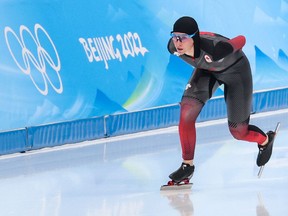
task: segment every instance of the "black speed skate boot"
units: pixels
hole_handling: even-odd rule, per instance
[[[192,166],[188,165],[190,164],[182,163],[180,168],[178,169],[174,172],[169,175],[169,178],[172,179],[173,182],[177,183],[177,184],[182,182],[183,181],[189,181],[193,175],[195,167],[194,165]]]
[[[262,166],[264,166],[269,160],[272,154],[272,152],[274,140],[276,133],[272,131],[270,131],[267,133],[268,137],[268,143],[266,145],[262,146],[263,145],[258,145],[259,151],[256,162],[259,167]]]

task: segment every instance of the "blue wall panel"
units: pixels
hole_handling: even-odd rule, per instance
[[[268,111],[286,108],[288,107],[288,88],[279,88],[281,89],[277,89],[266,91],[262,91],[254,93],[253,102],[253,112],[259,112]]]
[[[142,131],[160,128],[167,127],[175,125],[179,122],[179,108],[180,108],[179,104],[177,104],[168,106],[134,112],[124,113],[120,114],[110,115],[105,118],[106,122],[107,132],[107,136],[113,136]]]
[[[26,135],[27,137],[26,129],[18,129],[20,130],[9,131],[0,133],[0,155],[12,153],[21,152],[26,150],[30,148],[27,144],[26,140],[27,142]]]
[[[35,149],[60,145],[71,143],[79,142],[83,141],[96,139],[104,137],[104,117],[98,117],[100,118],[95,118],[80,120],[65,122],[39,126],[29,127],[28,130],[28,142],[32,149]]]
[[[227,116],[226,113],[226,107],[224,99],[224,97],[216,97],[218,98],[213,98],[206,103],[201,112],[197,120],[198,122],[203,121],[212,120],[221,118],[225,118]]]

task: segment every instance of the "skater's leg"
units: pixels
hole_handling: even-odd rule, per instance
[[[193,165],[193,161],[195,149],[196,137],[196,132],[195,125],[197,117],[199,114],[203,106],[203,103],[198,100],[194,98],[187,97],[183,97],[182,101],[181,102],[180,117],[179,128],[179,133],[182,150],[182,154],[183,162],[187,164]]]
[[[236,139],[259,143],[258,144],[259,151],[256,162],[258,166],[262,166],[266,164],[269,160],[271,156],[275,133],[271,131],[266,134],[260,129],[253,125],[249,125],[251,104],[252,98],[252,78],[249,63],[246,57],[243,57],[240,61],[236,63],[233,67],[219,75],[221,81],[225,84],[224,92],[227,108],[229,127],[231,133]],[[239,81],[242,80],[243,82]]]
[[[194,154],[195,150],[196,134],[195,126],[196,120],[206,101],[209,100],[219,85],[215,78],[210,73],[204,72],[206,70],[196,69],[193,74],[189,81],[185,91],[183,95],[181,103],[179,129],[179,133],[182,150],[182,154],[183,162],[187,164],[193,165]]]
[[[195,126],[196,120],[198,116],[206,101],[211,97],[213,93],[219,85],[215,78],[209,73],[205,72],[204,70],[196,69],[193,74],[188,83],[180,104],[181,108],[180,111],[179,134],[182,150],[182,154],[183,162],[179,169],[169,175],[170,178],[175,182],[180,182],[191,178],[194,172],[195,167],[193,164],[196,140],[196,131]]]
[[[247,121],[240,123],[233,123],[229,121],[229,129],[232,135],[235,139],[240,140],[251,142],[255,142],[259,144],[260,145],[265,145],[268,141],[268,137],[262,130],[257,127],[253,125],[249,125],[249,118]]]
[[[229,129],[234,138],[241,140],[258,143],[259,145],[267,143],[267,135],[259,128],[253,125],[249,125],[250,115],[251,111],[252,93],[252,79],[250,66],[248,61],[246,57],[243,57],[240,61],[236,63],[233,67],[223,73],[219,75],[221,80],[224,84],[224,92],[227,109]]]

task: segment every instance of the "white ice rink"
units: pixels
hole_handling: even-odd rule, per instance
[[[261,178],[257,178],[258,168],[255,162],[258,150],[256,144],[234,140],[228,131],[226,120],[221,120],[202,123],[197,124],[197,144],[195,161],[196,169],[192,180],[193,186],[191,191],[178,191],[160,192],[160,186],[168,181],[168,175],[179,167],[181,162],[181,151],[176,127],[105,139],[33,151],[22,154],[0,156],[0,216],[124,216],[156,216],[183,216],[283,216],[288,215],[288,109],[279,111],[259,114],[252,116],[251,122],[266,131],[273,130],[277,122],[281,121],[281,126],[275,142],[272,158],[266,166]]]

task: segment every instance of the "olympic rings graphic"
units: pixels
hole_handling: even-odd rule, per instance
[[[61,66],[59,55],[53,42],[46,30],[39,24],[35,24],[34,29],[34,36],[26,26],[22,25],[21,24],[19,32],[20,34],[20,39],[17,35],[9,26],[5,27],[5,38],[7,46],[12,57],[14,61],[19,68],[24,74],[29,75],[33,83],[39,92],[43,95],[48,95],[48,82],[59,95],[63,92],[63,87],[61,78],[59,73]],[[39,31],[41,31],[47,38],[54,53],[53,58],[49,55],[47,50],[41,45],[39,38]],[[43,79],[44,83],[44,87],[37,83],[31,72],[31,63],[39,71]],[[56,72],[56,76],[59,82],[59,86],[55,86],[52,82],[47,72],[47,63]],[[18,57],[19,53],[15,52],[12,47],[11,40],[12,35],[19,44],[22,50],[22,59]],[[36,49],[32,50],[33,46],[30,45],[30,50],[28,47],[27,39],[32,39],[36,46]],[[23,33],[25,32],[28,33],[29,37],[24,39],[24,35],[28,35]],[[38,54],[37,56],[33,55],[33,51]],[[47,46],[47,43],[44,44]],[[56,59],[56,62],[53,60]],[[18,54],[16,58],[16,54]]]

